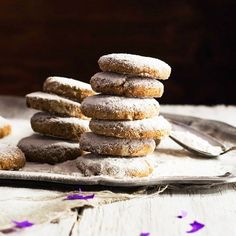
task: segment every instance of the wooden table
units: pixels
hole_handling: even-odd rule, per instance
[[[63,235],[100,236],[113,235],[122,236],[126,235],[131,236],[139,236],[141,232],[149,232],[151,236],[168,236],[191,235],[185,232],[190,229],[189,224],[196,220],[206,225],[204,228],[193,235],[219,236],[223,235],[228,236],[236,235],[236,228],[235,224],[236,214],[236,190],[235,185],[231,185],[198,190],[167,190],[160,194],[153,195],[149,195],[136,199],[108,204],[92,208],[75,209],[65,208],[59,209],[53,207],[53,203],[63,192],[53,189],[49,184],[48,189],[35,189],[28,185],[24,187],[8,186],[2,184],[0,188],[0,219],[3,211],[7,211],[9,216],[9,220],[16,218],[18,213],[34,209],[36,214],[42,210],[48,209],[48,215],[54,217],[54,220],[25,229],[9,235]],[[166,106],[162,105],[162,111],[195,116],[220,120],[236,126],[236,106],[217,106],[213,107],[199,106]],[[181,220],[176,217],[182,210],[187,211],[188,215]]]

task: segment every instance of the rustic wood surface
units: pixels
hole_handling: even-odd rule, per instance
[[[78,235],[87,235],[85,236],[101,235],[105,236],[112,235],[121,236],[126,235],[139,236],[141,232],[149,232],[151,236],[156,236],[160,235],[165,236],[176,236],[189,235],[185,232],[190,229],[189,223],[191,223],[195,220],[205,224],[205,227],[195,235],[204,236],[236,235],[235,219],[236,215],[235,211],[236,207],[235,197],[236,195],[235,189],[217,190],[211,193],[211,190],[205,191],[178,192],[173,193],[169,192],[161,194],[159,196],[142,199],[126,201],[100,207],[93,209],[89,209],[85,211],[78,226]],[[179,214],[182,209],[188,212],[187,217],[181,220],[175,217]]]
[[[94,235],[99,236],[109,235],[119,236],[124,235],[139,236],[141,232],[149,232],[151,236],[159,235],[166,236],[172,236],[189,235],[185,232],[190,229],[189,223],[191,223],[195,220],[204,224],[204,228],[195,234],[197,235],[206,236],[227,235],[236,235],[236,228],[235,224],[236,212],[236,187],[231,185],[199,190],[167,190],[160,194],[152,195],[146,195],[141,198],[118,202],[90,208],[77,208],[73,206],[74,211],[67,207],[53,208],[54,203],[62,193],[62,190],[54,190],[50,184],[47,189],[38,189],[28,186],[28,188],[7,186],[1,182],[0,193],[0,217],[7,212],[9,216],[9,220],[16,219],[20,220],[17,216],[21,214],[21,221],[24,212],[33,211],[35,215],[40,214],[41,211],[48,211],[48,216],[53,216],[53,219],[41,224],[39,223],[32,227],[13,233],[9,235],[59,235],[66,236],[73,235],[90,236]],[[162,106],[162,111],[188,115],[192,115],[224,121],[236,126],[236,106],[219,106],[215,107],[197,106]],[[187,217],[180,219],[176,218],[182,209],[188,212]],[[29,201],[29,197],[35,199]]]

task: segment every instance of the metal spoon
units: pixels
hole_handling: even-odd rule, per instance
[[[173,130],[170,135],[169,137],[175,142],[187,150],[191,152],[199,155],[203,157],[210,157],[214,158],[236,149],[236,145],[229,148],[227,148],[221,143],[213,137],[191,127],[176,121],[170,120],[169,121],[172,125]],[[192,142],[186,142],[186,139],[181,139],[181,137],[177,132],[187,133],[187,132],[194,136],[198,139],[200,138],[205,144],[203,145],[209,145],[209,148],[207,148],[195,147],[197,146],[190,143]]]

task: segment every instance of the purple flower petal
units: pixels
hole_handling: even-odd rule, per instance
[[[177,216],[177,218],[181,218],[179,219],[186,217],[187,216],[187,212],[182,210],[181,209],[181,213]]]
[[[84,200],[93,199],[95,195],[96,194],[86,195],[86,196],[79,194],[70,194],[72,195],[68,195],[65,200]]]
[[[195,221],[189,225],[192,226],[192,229],[188,231],[185,232],[187,233],[194,233],[198,231],[204,227],[205,225],[196,221]]]
[[[20,221],[22,222],[16,221],[12,221],[15,225],[16,228],[24,228],[33,226],[34,224],[26,220],[27,221]]]
[[[147,232],[145,233],[141,233],[140,236],[149,236],[151,234]]]

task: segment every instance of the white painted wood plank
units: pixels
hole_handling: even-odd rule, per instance
[[[75,212],[67,212],[61,217],[60,217],[59,221],[55,223],[46,222],[46,223],[33,226],[29,228],[21,229],[17,230],[14,234],[14,232],[9,235],[14,236],[62,236],[69,236],[74,225],[77,219],[77,213]]]
[[[97,236],[121,236],[125,235],[134,236],[138,236],[142,232],[149,232],[151,236],[172,236],[189,235],[185,232],[190,229],[189,223],[191,223],[196,220],[206,225],[202,230],[198,231],[195,235],[201,236],[232,235],[236,235],[236,226],[235,222],[236,216],[236,203],[235,198],[236,194],[235,190],[231,189],[221,192],[206,194],[164,194],[151,198],[126,201],[91,209],[87,209],[84,213],[78,229],[78,235],[81,236],[85,235],[90,236],[96,235]],[[175,218],[181,210],[185,210],[188,212],[188,216],[182,219]]]

